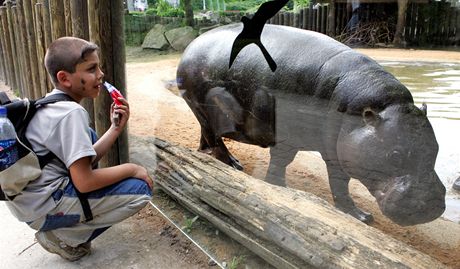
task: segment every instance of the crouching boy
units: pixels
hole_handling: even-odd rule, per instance
[[[21,221],[25,222],[32,228],[38,231],[35,236],[39,244],[49,252],[57,254],[70,261],[75,261],[90,253],[91,241],[114,224],[119,222],[134,214],[146,205],[151,198],[152,181],[145,168],[132,163],[128,163],[106,168],[94,169],[95,164],[111,147],[125,127],[130,114],[128,101],[120,97],[121,105],[112,104],[111,113],[120,113],[118,125],[114,123],[101,138],[95,141],[93,133],[89,126],[88,114],[79,103],[85,98],[94,98],[98,96],[102,88],[104,74],[101,70],[98,54],[98,48],[95,44],[73,37],[64,37],[54,41],[46,52],[45,65],[55,87],[48,95],[65,93],[74,101],[62,101],[50,104],[36,112],[26,131],[26,136],[37,155],[42,156],[51,152],[56,156],[43,169],[40,178],[30,182],[21,194],[7,204],[12,213]],[[78,195],[78,191],[86,196],[92,215],[92,220],[87,219]]]

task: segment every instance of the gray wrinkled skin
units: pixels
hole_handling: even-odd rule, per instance
[[[285,186],[285,169],[299,151],[318,151],[326,163],[330,186],[336,207],[367,223],[372,222],[373,216],[356,207],[347,189],[350,177],[359,179],[376,199],[382,212],[393,221],[401,225],[413,225],[431,221],[439,217],[445,210],[445,189],[434,170],[438,147],[434,133],[425,112],[414,106],[412,96],[406,87],[374,61],[325,35],[283,26],[266,25],[262,34],[262,41],[279,67],[272,73],[258,47],[250,45],[241,51],[230,69],[228,65],[232,42],[241,30],[241,23],[218,28],[201,36],[191,43],[183,54],[177,73],[179,88],[184,92],[183,96],[201,124],[202,130],[200,150],[210,153],[222,161],[237,168],[242,169],[238,161],[230,154],[222,141],[223,136],[242,142],[270,148],[271,157],[266,179],[270,183]]]

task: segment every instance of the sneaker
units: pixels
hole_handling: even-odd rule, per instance
[[[65,243],[59,239],[50,231],[42,232],[44,231],[40,231],[34,234],[39,244],[46,250],[51,253],[56,254],[69,261],[75,261],[91,253],[91,242],[84,243],[76,247],[69,246]]]

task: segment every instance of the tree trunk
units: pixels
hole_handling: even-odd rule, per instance
[[[398,16],[395,35],[393,42],[394,45],[398,46],[402,45],[403,40],[402,33],[403,35],[406,19],[406,13],[408,5],[409,0],[398,0]]]
[[[276,267],[283,268],[445,268],[439,262],[424,254],[341,212],[325,201],[311,194],[297,190],[271,185],[234,169],[207,155],[177,146],[171,145],[159,139],[145,139],[131,138],[131,157],[133,161],[148,167],[151,174],[155,174],[156,182],[163,190],[194,213],[208,220],[225,233]]]
[[[189,26],[194,26],[194,20],[193,9],[191,0],[184,0],[184,5],[185,15],[186,25]]]

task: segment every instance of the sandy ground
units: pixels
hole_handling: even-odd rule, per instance
[[[134,135],[147,136],[156,136],[174,143],[194,149],[198,147],[200,132],[199,124],[177,91],[171,84],[175,77],[175,72],[180,55],[169,55],[157,56],[153,53],[131,49],[128,55],[127,71],[129,100],[132,108],[132,119],[129,132]],[[406,227],[402,227],[395,224],[381,214],[374,199],[358,181],[352,181],[352,195],[358,206],[373,213],[376,221],[371,225],[454,268],[460,268],[460,225],[452,222],[440,219],[428,224]],[[332,203],[330,192],[327,182],[327,175],[324,163],[318,155],[301,151],[287,169],[287,181],[288,187],[311,192]],[[360,49],[360,51],[380,60],[408,60],[427,61],[460,62],[460,52],[406,50],[390,49],[380,49],[376,50]],[[269,156],[267,149],[226,140],[229,150],[241,161],[245,168],[245,172],[257,178],[263,178],[268,165]],[[163,89],[169,88],[170,92]]]
[[[127,56],[127,73],[128,97],[132,111],[129,129],[130,135],[141,136],[154,136],[194,149],[198,147],[200,132],[199,124],[190,110],[172,85],[175,78],[176,67],[181,54],[160,55],[151,51],[143,51],[138,48],[128,48]],[[374,199],[358,181],[352,181],[351,189],[353,198],[360,207],[374,214],[375,220],[372,226],[383,231],[393,237],[439,260],[452,268],[460,268],[460,225],[440,219],[428,224],[406,227],[401,227],[393,223],[381,214]],[[287,170],[287,183],[289,187],[311,192],[332,203],[324,162],[319,156],[311,153],[301,152]],[[183,261],[189,264],[188,268],[200,268],[207,267],[208,258],[202,255],[192,246],[188,245],[185,251],[183,245],[187,240],[178,234],[171,237],[152,237],[149,243],[149,249],[167,249],[159,252],[162,258],[157,260]],[[460,62],[460,52],[430,51],[387,49],[360,49],[360,51],[377,59],[384,60],[453,61]],[[263,178],[269,161],[268,150],[227,140],[226,143],[230,151],[241,161],[245,168],[245,172],[259,178]],[[128,220],[138,227],[152,227],[147,232],[152,234],[156,233],[161,234],[171,229],[168,223],[148,207],[136,216]],[[170,268],[165,261],[162,266],[153,268]],[[154,260],[156,250],[149,253]]]

